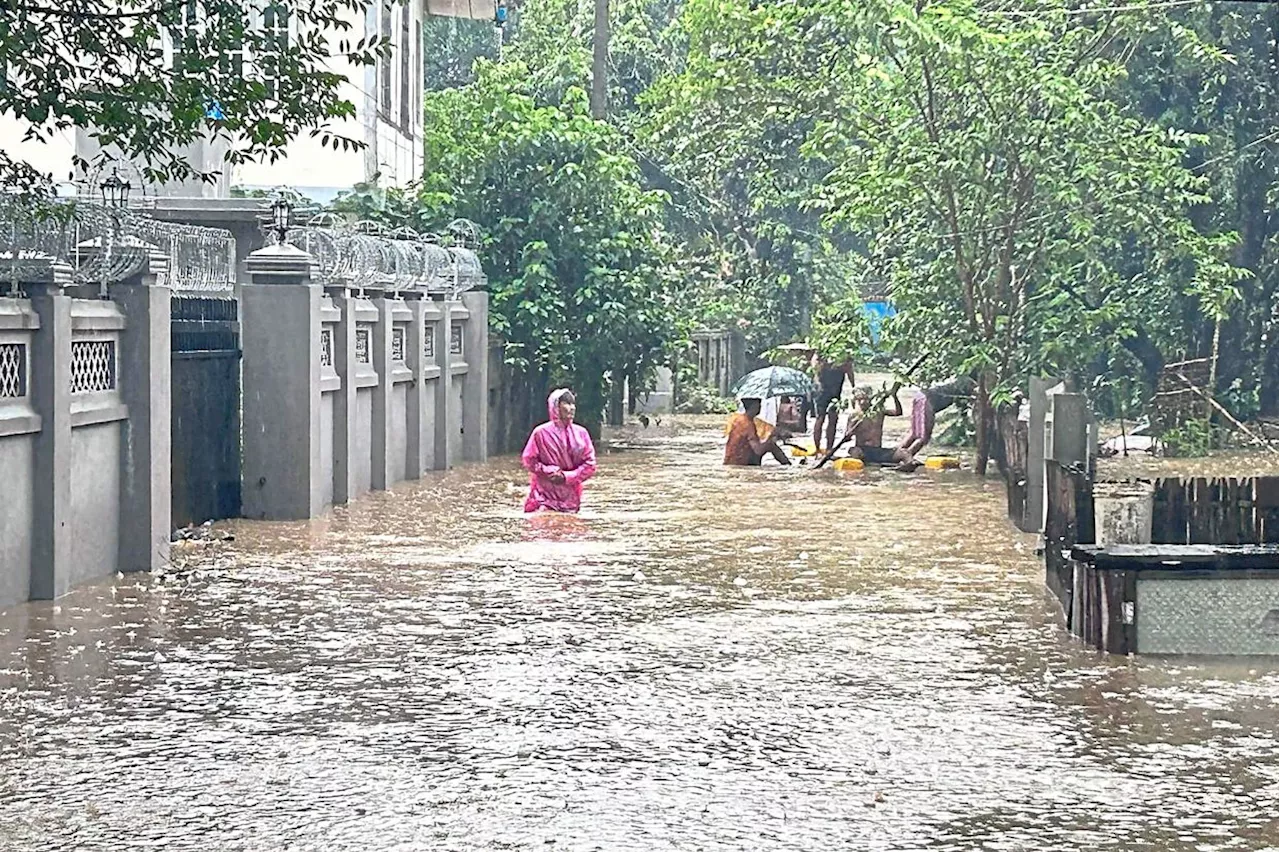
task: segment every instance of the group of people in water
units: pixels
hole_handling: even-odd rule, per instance
[[[910,421],[908,431],[894,447],[883,447],[885,417],[903,415],[900,382],[878,394],[868,385],[858,386],[851,361],[840,364],[828,362],[815,355],[812,362],[816,383],[813,436],[815,453],[819,456],[833,453],[839,445],[835,442],[845,378],[854,386],[853,403],[842,444],[851,442],[848,457],[879,465],[896,465],[904,469],[915,469],[916,457],[932,439],[936,415],[959,398],[972,394],[973,381],[965,377],[953,382],[913,391],[910,401]],[[728,425],[724,465],[759,466],[765,457],[773,457],[781,464],[790,466],[791,460],[782,448],[794,434],[780,424],[772,425],[760,419],[764,400],[757,398],[742,398],[743,410],[732,417]]]
[[[870,386],[856,386],[852,364],[829,364],[814,357],[817,391],[814,396],[814,441],[817,454],[824,454],[823,437],[828,455],[837,447],[836,435],[845,378],[854,384],[853,406],[842,443],[853,442],[848,455],[872,464],[892,464],[914,468],[914,460],[932,438],[936,414],[972,391],[972,380],[965,379],[912,392],[910,403],[910,425],[905,436],[892,449],[882,446],[885,416],[901,416],[904,411],[900,398],[901,382],[876,394]],[[595,448],[587,430],[575,422],[576,398],[568,388],[554,390],[547,399],[548,421],[533,429],[521,457],[531,479],[524,507],[525,512],[549,511],[577,513],[581,504],[584,483],[597,473]],[[785,466],[792,463],[783,448],[793,432],[761,420],[762,398],[741,398],[742,411],[733,416],[728,425],[724,459],[726,465],[757,466],[769,455]]]

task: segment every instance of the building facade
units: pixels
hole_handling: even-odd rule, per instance
[[[155,197],[228,198],[233,187],[264,191],[287,185],[321,205],[330,202],[340,192],[361,183],[400,188],[421,176],[423,165],[423,21],[427,15],[493,19],[496,0],[403,0],[389,3],[373,2],[362,13],[347,10],[349,28],[340,37],[354,41],[378,34],[392,49],[373,66],[351,65],[342,57],[333,57],[329,69],[345,78],[337,95],[355,105],[354,117],[330,125],[331,132],[364,143],[361,149],[323,147],[319,138],[303,132],[285,147],[284,155],[274,163],[249,163],[232,168],[224,163],[226,143],[209,139],[186,147],[181,153],[202,172],[222,171],[213,183],[196,180],[144,187],[141,194]],[[93,176],[77,173],[73,167],[75,155],[93,162],[102,151],[85,129],[70,128],[54,132],[46,141],[24,139],[26,124],[10,117],[0,123],[0,148],[59,181],[83,184]],[[271,14],[272,4],[249,3],[246,11],[260,26],[269,27],[278,19]],[[293,16],[280,15],[285,22],[282,37],[296,38]],[[162,48],[168,53],[174,48],[168,35]]]

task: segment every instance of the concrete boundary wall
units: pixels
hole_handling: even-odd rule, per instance
[[[26,276],[23,297],[0,298],[0,477],[4,483],[5,509],[0,518],[0,606],[61,595],[76,583],[122,571],[151,570],[169,561],[170,351],[170,292],[157,282],[164,279],[165,260],[157,254],[131,279],[111,286],[106,298],[74,298],[69,267],[52,262]]]
[[[292,246],[272,246],[253,253],[245,262],[249,280],[243,287],[244,421],[243,510],[246,518],[301,519],[319,515],[327,508],[461,462],[486,459],[488,314],[488,293],[465,293],[460,300],[436,300],[424,293],[318,285],[312,281],[312,258]]]

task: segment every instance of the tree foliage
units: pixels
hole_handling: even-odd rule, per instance
[[[460,216],[485,223],[481,250],[490,284],[493,329],[506,343],[506,357],[532,383],[565,382],[576,388],[584,418],[590,422],[602,413],[611,367],[626,363],[637,379],[668,359],[670,344],[678,335],[672,302],[669,249],[662,225],[663,196],[642,186],[636,162],[618,151],[617,131],[589,117],[584,91],[568,89],[561,104],[541,104],[530,94],[527,70],[517,62],[494,65],[480,62],[475,82],[463,88],[429,93],[426,102],[426,173],[422,185],[381,205],[381,217],[425,227]]]
[[[683,238],[698,281],[690,293],[689,304],[708,325],[738,325],[745,331],[749,347],[757,351],[801,337],[808,331],[814,308],[844,296],[851,286],[850,245],[824,230],[819,213],[806,206],[811,189],[830,165],[801,151],[815,121],[802,102],[768,89],[748,52],[740,51],[744,4],[718,1],[686,3],[670,42],[686,47],[677,71],[659,79],[639,100],[643,111],[635,124],[637,140],[652,166],[652,179],[672,196],[671,222]]]
[[[784,3],[691,0],[682,19],[691,28],[686,72],[654,95],[663,102],[658,135],[722,184],[736,179],[753,188],[746,210],[766,209],[786,198],[854,245],[865,240],[869,278],[886,280],[899,313],[887,330],[900,346],[931,353],[923,378],[968,372],[978,377],[979,442],[995,405],[1009,400],[1028,374],[1086,370],[1098,355],[1123,345],[1158,371],[1164,352],[1184,345],[1190,332],[1182,307],[1192,303],[1199,315],[1222,320],[1238,300],[1241,271],[1229,261],[1238,239],[1225,222],[1197,223],[1193,212],[1212,201],[1207,177],[1187,167],[1187,156],[1204,137],[1154,122],[1126,102],[1127,60],[1152,30],[1149,19],[1111,15],[1084,16],[1059,3],[993,9],[964,0]],[[1173,34],[1181,51],[1200,51],[1202,64],[1226,60],[1190,28]]]
[[[331,122],[355,116],[354,105],[338,96],[343,77],[329,67],[335,58],[356,67],[374,63],[383,47],[377,36],[353,39],[351,21],[364,17],[368,0],[278,0],[249,8],[240,0],[86,0],[69,4],[48,0],[8,2],[0,18],[0,114],[6,122],[19,118],[28,124],[27,139],[46,140],[59,129],[81,128],[102,145],[142,164],[148,180],[179,180],[201,175],[182,155],[182,147],[210,136],[229,142],[229,164],[258,160],[276,161],[288,141],[305,131],[336,147],[358,147],[363,143],[332,131]],[[0,184],[26,189],[64,176],[42,175],[10,152],[0,152]]]
[[[1278,90],[1277,9],[1274,4],[1230,4],[1197,5],[1173,10],[1147,32],[1127,64],[1128,75],[1121,94],[1137,111],[1163,126],[1196,134],[1187,156],[1188,168],[1207,179],[1209,202],[1196,208],[1191,215],[1198,228],[1235,231],[1239,238],[1231,253],[1232,262],[1247,273],[1238,283],[1240,296],[1219,323],[1197,319],[1195,304],[1178,304],[1174,313],[1185,318],[1190,332],[1182,342],[1190,355],[1211,355],[1215,330],[1228,345],[1221,348],[1217,391],[1237,415],[1249,417],[1265,405],[1267,415],[1276,415],[1277,365],[1277,206]]]
[[[423,22],[424,41],[423,45],[424,85],[426,91],[434,91],[455,88],[471,84],[475,79],[474,67],[478,59],[497,60],[500,54],[499,45],[501,36],[491,21],[429,15]],[[518,13],[514,13],[508,25],[507,33],[517,32]]]

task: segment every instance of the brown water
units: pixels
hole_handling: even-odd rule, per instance
[[[1277,844],[1277,676],[1274,664],[1108,659],[1065,638],[1029,538],[1013,533],[1002,517],[1003,493],[963,473],[903,475],[721,469],[713,435],[702,431],[606,454],[581,518],[521,518],[522,474],[506,459],[371,497],[322,521],[294,524],[234,523],[235,543],[189,546],[183,566],[161,576],[126,576],[0,615],[0,850],[333,850],[830,850],[1256,850]]]

